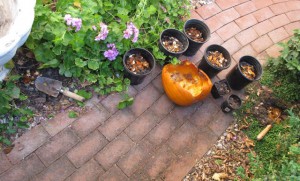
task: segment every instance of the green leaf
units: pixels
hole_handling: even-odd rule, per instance
[[[147,13],[150,15],[155,14],[157,9],[152,5],[150,5],[147,9]]]
[[[8,128],[6,131],[7,134],[13,134],[17,132],[15,131],[17,130]]]
[[[11,141],[6,138],[3,138],[1,141],[5,144],[9,146],[12,144]]]
[[[16,99],[19,98],[20,94],[20,88],[19,88],[15,86],[11,91],[10,94],[11,97]]]
[[[23,94],[20,94],[19,99],[22,101],[29,99],[27,98],[29,97]]]
[[[119,102],[118,106],[116,107],[119,109],[123,109],[133,104],[134,100],[131,96],[130,98],[126,93],[125,98],[125,99]]]
[[[55,47],[51,50],[53,51],[55,55],[61,55],[62,51],[62,45],[58,45],[54,46]]]
[[[64,73],[65,76],[68,77],[72,77],[72,74],[70,70],[66,70]]]
[[[76,93],[79,95],[85,98],[86,99],[90,99],[92,97],[92,93],[91,92],[87,92],[83,90],[80,90]]]
[[[126,108],[126,102],[119,102],[117,108],[121,110],[122,109]]]
[[[8,69],[13,69],[15,66],[13,60],[10,60],[3,66]]]
[[[8,81],[14,81],[19,80],[21,76],[19,75],[11,75],[8,77]]]
[[[74,111],[70,111],[68,114],[69,118],[77,118],[78,116],[78,114]]]
[[[59,64],[60,62],[56,59],[52,59],[54,60],[49,61],[46,63],[42,64],[39,68],[44,69],[42,68],[47,68],[51,67],[52,68],[56,68]]]
[[[16,125],[20,128],[25,129],[29,128],[29,125],[27,123],[23,122],[17,122]]]
[[[83,59],[77,58],[75,58],[75,65],[81,68],[82,68],[87,65],[87,62],[82,60]]]
[[[93,69],[91,70],[95,70],[99,69],[99,61],[91,60],[89,60],[88,63],[88,68]]]

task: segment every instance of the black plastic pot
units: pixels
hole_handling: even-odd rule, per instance
[[[215,99],[230,93],[231,91],[231,89],[226,79],[224,79],[214,83],[212,89],[211,88],[211,93],[212,95]]]
[[[208,26],[202,21],[195,19],[190,19],[185,22],[183,31],[186,36],[187,36],[189,43],[188,49],[183,53],[183,55],[188,56],[194,56],[204,43],[208,41],[210,38],[210,30]],[[199,42],[195,41],[188,36],[186,32],[186,30],[189,28],[195,28],[201,32],[204,40],[203,42]]]
[[[240,98],[236,95],[233,94],[231,95],[221,104],[221,108],[224,113],[228,113],[241,107],[242,102]],[[234,103],[233,104],[233,99],[236,102]]]
[[[180,31],[176,29],[166,29],[161,33],[159,43],[159,48],[165,55],[169,56],[173,56],[178,58],[181,55],[186,51],[189,45],[189,42],[186,36]],[[164,36],[174,37],[178,39],[183,45],[183,50],[179,52],[172,52],[166,49],[163,45],[163,40],[162,40]]]
[[[250,83],[252,82],[260,79],[262,74],[262,67],[258,60],[255,58],[251,56],[243,56],[239,61],[239,63],[227,74],[226,79],[228,82],[231,88],[235,90],[240,90],[242,89]],[[256,75],[254,79],[250,79],[245,76],[241,71],[241,65],[244,61],[245,62],[253,66],[254,66],[255,71]]]
[[[141,48],[133,48],[125,53],[123,57],[123,61],[124,69],[125,69],[124,74],[125,78],[127,78],[131,81],[131,85],[136,85],[142,83],[146,76],[150,74],[153,70],[155,67],[156,63],[154,57],[148,50]],[[141,74],[136,74],[132,72],[128,69],[126,65],[126,61],[129,57],[129,56],[133,54],[140,54],[143,58],[147,60],[151,68],[147,73]]]
[[[230,66],[231,62],[231,57],[228,51],[223,47],[219,45],[214,44],[209,46],[208,46],[205,51],[204,55],[198,67],[198,68],[203,70],[210,78],[212,78],[217,75],[217,74],[223,70],[228,68]],[[210,51],[218,51],[223,54],[224,58],[228,60],[227,65],[223,67],[218,67],[211,64],[207,58],[209,54],[207,53]]]

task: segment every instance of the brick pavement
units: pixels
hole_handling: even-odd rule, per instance
[[[168,180],[172,181],[181,180],[194,165],[196,161],[210,148],[232,121],[232,116],[223,114],[219,108],[221,100],[215,100],[210,96],[205,100],[188,107],[180,107],[173,104],[165,95],[162,87],[160,75],[161,67],[157,66],[154,72],[140,85],[130,87],[128,92],[131,96],[135,96],[135,101],[132,107],[117,111],[116,106],[121,98],[120,94],[112,94],[106,97],[94,98],[87,104],[94,108],[89,112],[76,119],[68,118],[67,113],[59,113],[56,117],[29,131],[15,142],[15,148],[7,155],[0,153],[0,180],[7,181],[32,180],[53,180],[57,181],[64,180],[70,181],[75,180],[85,181],[94,180]],[[214,81],[224,78],[228,72],[237,62],[242,55],[251,55],[257,57],[265,65],[268,56],[277,57],[281,48],[275,44],[284,41],[292,35],[292,30],[300,27],[300,0],[216,0],[215,3],[201,7],[191,13],[192,18],[203,20],[209,25],[212,34],[210,39],[198,52],[194,57],[187,57],[195,63],[199,63],[205,48],[211,44],[220,44],[228,49],[232,56],[233,62],[230,68],[218,74]]]

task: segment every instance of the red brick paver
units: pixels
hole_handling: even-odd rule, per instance
[[[50,165],[53,162],[60,157],[70,149],[77,143],[80,141],[76,134],[74,133],[73,132],[71,129],[67,128],[67,129],[59,133],[53,137],[46,143],[36,151],[36,153],[38,156],[46,166]]]
[[[130,149],[134,144],[127,135],[123,133],[123,134],[120,135],[106,146],[104,149],[95,155],[95,159],[107,170],[114,164],[119,160],[119,158],[129,151]]]
[[[14,149],[7,155],[10,161],[14,164],[23,159],[34,151],[44,143],[46,142],[49,137],[49,135],[42,126],[37,126],[30,131],[26,133],[19,139],[14,143],[15,145]]]
[[[36,181],[42,181],[40,180],[47,181],[62,181],[65,179],[75,171],[75,167],[74,166],[66,157],[62,157],[51,165],[45,170],[41,173],[36,176],[33,180]]]
[[[68,181],[87,180],[142,181],[140,180],[174,181],[181,180],[190,170],[194,165],[197,159],[201,158],[232,122],[232,115],[223,113],[220,109],[220,105],[225,98],[213,99],[211,95],[202,101],[187,107],[177,106],[169,100],[163,89],[161,78],[162,67],[158,65],[142,84],[129,87],[128,94],[135,97],[133,105],[123,110],[119,110],[115,107],[122,98],[122,94],[114,94],[100,97],[94,96],[87,104],[91,110],[75,119],[68,117],[68,112],[61,112],[52,119],[44,122],[26,133],[14,142],[15,146],[10,154],[0,154],[0,180],[10,181],[27,180],[64,180]],[[282,48],[277,43],[285,40],[293,34],[293,30],[300,27],[300,0],[216,0],[216,2],[191,11],[191,18],[195,18],[205,22],[211,30],[211,37],[193,57],[180,56],[180,59],[188,59],[197,64],[201,61],[205,49],[212,44],[219,44],[225,47],[231,54],[231,65],[213,78],[212,82],[225,78],[228,73],[237,63],[242,56],[249,55],[256,57],[264,66],[269,57],[278,57]],[[242,96],[241,90],[236,93]]]
[[[70,176],[66,181],[93,181],[97,179],[99,177],[105,173],[104,169],[93,159],[92,159],[86,163]]]
[[[41,172],[41,171],[45,169],[45,167],[39,159],[35,154],[33,154],[29,156],[24,160],[18,164],[13,167],[9,170],[1,175],[0,178],[1,181],[21,181],[31,179],[37,174]]]
[[[95,154],[105,146],[108,142],[104,137],[104,136],[99,133],[98,131],[95,131],[89,135],[85,138],[78,144],[70,150],[67,154],[67,156],[74,165],[78,168],[82,165],[87,161],[91,159]]]
[[[0,174],[9,169],[12,165],[9,161],[5,154],[2,152],[0,154]]]

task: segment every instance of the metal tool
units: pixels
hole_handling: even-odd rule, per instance
[[[35,85],[37,89],[45,93],[54,97],[56,97],[61,93],[66,96],[82,102],[86,99],[85,98],[81,96],[67,90],[62,87],[62,82],[57,80],[52,79],[45,77],[37,77],[37,78],[35,81]]]

